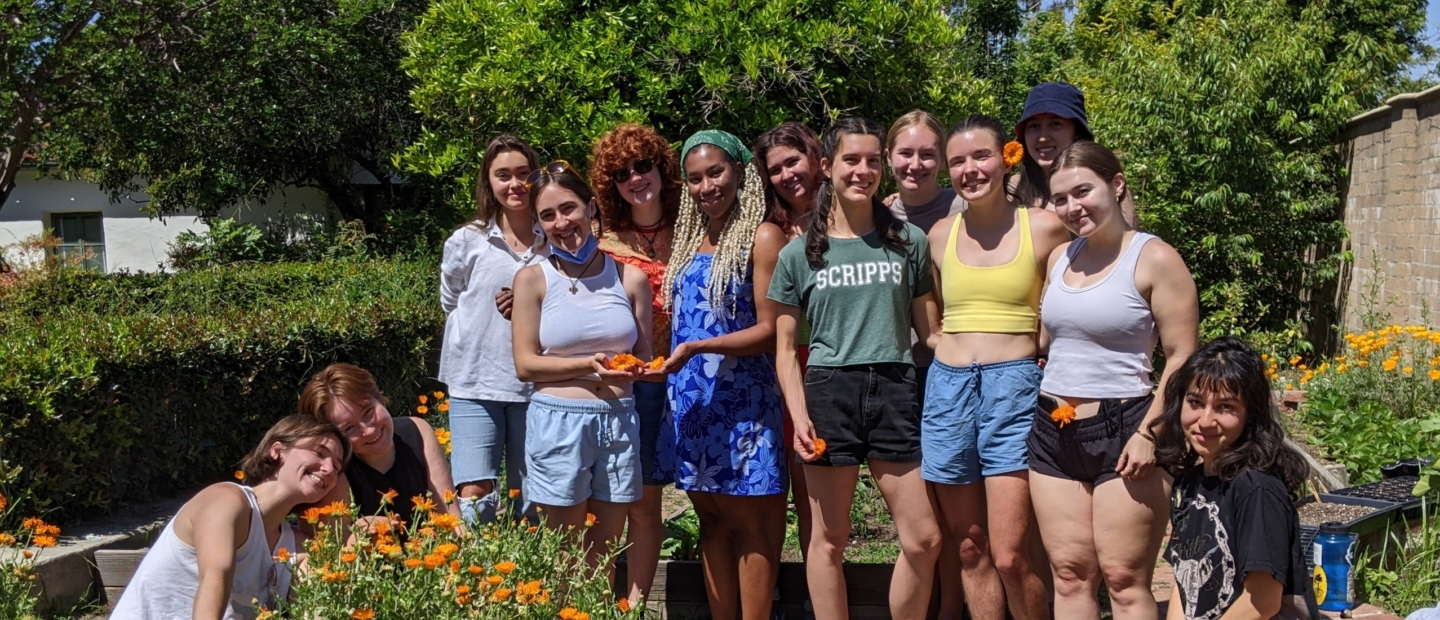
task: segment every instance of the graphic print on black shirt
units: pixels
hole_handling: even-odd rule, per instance
[[[1239,599],[1246,575],[1256,572],[1269,573],[1281,584],[1285,595],[1304,593],[1304,564],[1300,557],[1298,515],[1286,488],[1278,478],[1257,470],[1245,470],[1229,483],[1195,470],[1175,481],[1171,504],[1172,531],[1165,557],[1172,565],[1185,618],[1193,620],[1217,620]]]

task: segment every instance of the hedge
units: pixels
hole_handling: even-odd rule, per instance
[[[178,274],[91,274],[72,270],[0,291],[0,460],[9,462],[10,480],[0,462],[0,487],[27,514],[44,513],[63,523],[182,492],[227,476],[273,421],[296,410],[298,391],[311,374],[333,361],[349,361],[372,371],[386,394],[409,395],[426,373],[432,345],[439,339],[443,318],[433,294],[437,277],[434,265],[397,261],[336,261],[332,262],[226,266]]]

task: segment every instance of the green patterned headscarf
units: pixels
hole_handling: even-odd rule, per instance
[[[753,159],[753,153],[735,136],[725,131],[711,129],[697,132],[687,139],[683,145],[680,155],[680,163],[682,168],[686,157],[693,148],[703,144],[707,144],[719,147],[742,165],[747,164]]]

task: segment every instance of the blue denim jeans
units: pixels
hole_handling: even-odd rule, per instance
[[[490,495],[477,500],[461,501],[462,513],[469,523],[487,523],[495,521],[499,500],[507,490],[498,487],[501,464],[505,464],[506,484],[511,489],[522,489],[526,472],[524,455],[527,402],[508,402],[457,398],[451,397],[449,411],[452,448],[451,461],[452,475],[457,487],[466,483],[495,480],[497,485]],[[522,514],[534,517],[533,505],[522,496],[514,503],[516,519]]]

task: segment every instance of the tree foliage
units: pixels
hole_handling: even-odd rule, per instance
[[[1040,14],[1028,24],[1012,75],[1024,84],[1064,78],[1085,90],[1093,130],[1101,141],[1121,152],[1141,210],[1142,225],[1180,249],[1200,283],[1208,335],[1276,328],[1290,320],[1306,318],[1300,291],[1334,281],[1341,258],[1343,160],[1333,144],[1348,118],[1378,104],[1412,57],[1425,51],[1419,35],[1424,23],[1424,0],[1318,0],[1304,3],[1281,0],[1166,2],[1154,0],[1082,0],[1069,21],[1059,9]]]
[[[973,76],[959,46],[966,29],[947,18],[947,4],[936,0],[885,2],[856,0],[435,0],[404,40],[408,53],[404,66],[417,83],[412,101],[426,121],[424,134],[400,159],[405,169],[425,174],[470,173],[489,135],[512,130],[551,155],[582,165],[594,139],[621,121],[649,122],[674,141],[700,128],[719,127],[748,139],[785,120],[799,120],[820,128],[839,114],[862,114],[884,122],[914,107],[926,107],[949,118],[971,109],[994,110],[996,100],[987,82]]]

